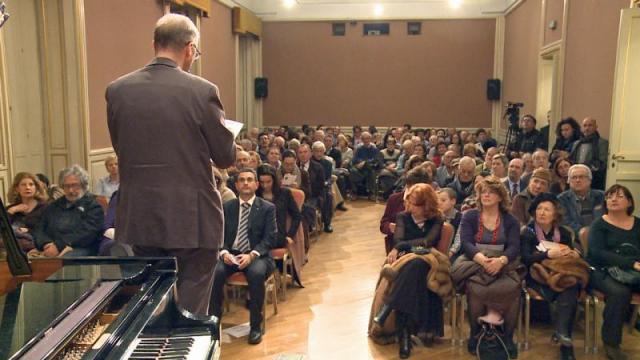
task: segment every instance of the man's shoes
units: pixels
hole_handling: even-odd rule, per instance
[[[605,344],[604,347],[607,358],[611,360],[627,360],[628,358],[627,354],[622,351],[619,347],[620,346],[612,346]]]
[[[259,329],[253,329],[253,327],[250,331],[248,339],[248,343],[253,345],[258,344],[262,341],[262,331]]]
[[[470,354],[475,357],[476,356],[477,356],[476,352],[478,343],[478,338],[474,336],[470,336],[467,342],[467,349],[469,353]]]
[[[330,225],[325,225],[324,228],[324,232],[327,233],[332,233],[333,231],[333,227]]]
[[[517,359],[518,357],[518,350],[517,346],[513,341],[513,339],[505,339],[505,343],[507,350],[510,359]]]
[[[346,211],[348,210],[345,206],[343,202],[339,204],[336,207],[336,209],[342,211]]]
[[[399,343],[399,357],[402,359],[406,359],[410,357],[412,344],[411,343],[411,339],[410,334],[407,328],[405,327],[400,330]]]

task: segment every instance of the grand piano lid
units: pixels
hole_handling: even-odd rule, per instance
[[[117,264],[70,264],[63,267],[46,279],[46,282],[68,281],[72,281],[84,279],[88,279],[94,282],[98,280],[109,281],[119,280],[132,281],[143,276],[150,268],[149,264],[142,262],[135,263]]]
[[[55,320],[96,284],[92,281],[87,279],[67,282],[35,283],[27,282],[20,284],[16,290],[0,297],[0,359],[8,358],[19,350],[41,332],[51,326],[51,323]]]

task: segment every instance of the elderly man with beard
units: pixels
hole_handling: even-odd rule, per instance
[[[453,181],[445,186],[451,188],[456,192],[456,204],[462,204],[463,200],[472,194],[474,186],[475,172],[476,163],[473,158],[466,156],[460,159],[459,164],[458,172]]]

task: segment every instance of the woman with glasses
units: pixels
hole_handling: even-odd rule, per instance
[[[420,258],[411,260],[402,266],[395,275],[391,287],[384,298],[382,308],[373,321],[382,327],[393,309],[396,317],[396,333],[398,337],[400,358],[409,358],[412,347],[410,337],[410,333],[424,333],[427,344],[432,343],[434,337],[443,337],[444,328],[442,299],[434,292],[427,287],[427,275],[430,270],[429,264]],[[405,211],[397,214],[395,230],[393,237],[394,246],[387,256],[387,263],[393,265],[399,258],[420,248],[428,251],[438,244],[444,219],[438,207],[438,201],[436,193],[430,185],[420,183],[414,185],[405,192]]]
[[[582,251],[580,245],[576,243],[574,233],[570,228],[560,225],[562,221],[561,207],[556,195],[549,193],[543,193],[534,198],[529,209],[532,219],[521,231],[521,254],[523,263],[530,269],[536,264],[540,265],[547,260],[562,260],[564,264],[578,265],[583,264],[584,285],[587,285],[588,274],[585,263],[580,261]],[[577,301],[580,291],[580,285],[576,284],[567,287],[562,291],[554,290],[550,284],[541,282],[532,275],[534,271],[530,270],[526,278],[527,286],[533,289],[547,301],[554,304],[551,308],[554,312],[553,318],[555,327],[554,342],[560,343],[560,360],[575,360],[572,342],[573,321],[576,313]]]
[[[632,215],[635,208],[633,196],[626,186],[615,184],[605,192],[605,214],[593,222],[589,231],[588,261],[596,270],[591,273],[591,286],[605,294],[605,306],[603,314],[602,339],[608,359],[621,360],[629,358],[620,348],[622,340],[622,329],[628,314],[632,293],[640,291],[640,287],[624,283],[613,277],[609,270],[614,267],[631,275],[640,276],[640,223],[640,219]]]
[[[517,271],[520,266],[518,258],[520,254],[520,228],[518,220],[509,212],[509,195],[501,180],[494,176],[488,176],[476,185],[477,208],[469,210],[463,213],[459,229],[464,254],[458,258],[452,267],[452,276],[459,289],[464,289],[467,296],[469,321],[471,330],[468,346],[469,353],[475,354],[482,323],[503,327],[503,340],[509,352],[510,358],[517,358],[517,348],[513,342],[513,334],[517,323],[521,285],[521,278]]]

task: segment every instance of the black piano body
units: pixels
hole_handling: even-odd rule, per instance
[[[217,318],[191,314],[177,305],[176,292],[177,272],[175,258],[137,258],[79,257],[75,258],[33,259],[29,262],[33,271],[28,277],[11,276],[7,262],[0,261],[0,353],[0,359],[217,359],[220,353],[220,326]]]

